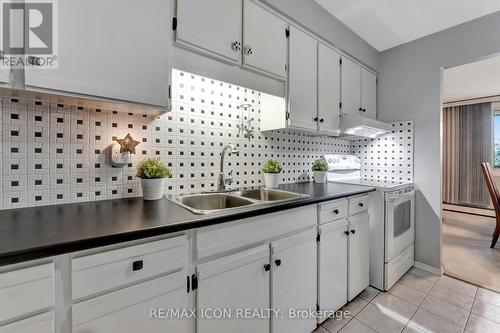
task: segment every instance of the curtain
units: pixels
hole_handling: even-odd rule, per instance
[[[443,169],[444,203],[460,205],[483,207],[489,207],[490,201],[488,190],[481,169],[481,162],[485,161],[491,163],[493,154],[493,116],[490,102],[470,105],[443,108]]]

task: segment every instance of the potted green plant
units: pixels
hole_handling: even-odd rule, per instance
[[[171,177],[171,170],[162,162],[158,159],[148,158],[141,161],[137,166],[137,171],[136,176],[141,179],[141,183],[143,194],[144,200],[157,200],[163,198],[165,183],[165,178]]]
[[[283,169],[283,168],[280,162],[276,160],[272,159],[270,159],[263,164],[262,169],[264,176],[265,187],[268,188],[277,188],[279,184],[279,175]]]
[[[326,161],[322,159],[319,159],[314,161],[312,166],[314,182],[317,183],[325,183],[327,178],[327,175],[328,165]]]

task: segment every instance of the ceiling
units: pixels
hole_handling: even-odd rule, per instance
[[[450,68],[445,70],[443,76],[443,102],[457,101],[487,96],[500,95],[500,56],[494,57],[467,64]]]
[[[500,0],[314,0],[376,49],[382,51],[419,38],[500,10]]]

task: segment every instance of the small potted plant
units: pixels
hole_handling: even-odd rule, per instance
[[[327,178],[327,175],[328,165],[326,161],[322,159],[319,159],[314,161],[312,166],[314,182],[317,183],[325,183]]]
[[[171,177],[171,172],[169,168],[162,162],[158,159],[149,158],[139,162],[137,168],[137,172],[136,176],[140,178],[142,187],[143,195],[144,200],[157,200],[163,198],[165,183],[165,178]]]
[[[281,164],[280,162],[276,160],[270,159],[263,164],[262,169],[264,176],[265,187],[268,188],[277,188],[279,183],[279,175],[283,169]]]

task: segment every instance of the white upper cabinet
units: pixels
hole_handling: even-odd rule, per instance
[[[176,41],[183,44],[200,49],[211,54],[225,59],[235,63],[239,63],[241,59],[242,41],[242,0],[177,0],[177,18]]]
[[[319,124],[318,129],[320,133],[324,134],[337,135],[340,133],[339,128],[340,104],[340,55],[330,48],[323,44],[319,43],[318,46],[318,112]]]
[[[362,112],[366,116],[370,118],[377,119],[377,112],[376,108],[377,100],[376,94],[377,80],[376,75],[363,68],[361,70],[361,83],[362,91],[361,98]]]
[[[341,92],[342,112],[352,114],[359,115],[361,110],[361,66],[358,64],[350,60],[349,58],[344,57],[342,58],[341,73]]]
[[[376,119],[376,75],[362,67],[362,66],[345,57],[342,58],[341,73],[341,98],[342,106],[341,111],[344,113],[354,114]]]
[[[0,69],[0,83],[8,83],[9,81],[9,70],[7,69]]]
[[[289,116],[289,126],[294,128],[315,131],[317,130],[317,42],[314,38],[302,31],[292,26],[290,27],[289,48],[289,83],[288,92],[289,104],[288,108]]]
[[[251,0],[244,0],[244,7],[243,49],[243,64],[250,68],[260,70],[270,74],[275,75],[281,78],[285,78],[286,52],[286,34],[287,24],[282,20]]]
[[[25,78],[27,86],[139,103],[165,107],[169,107],[169,87],[171,72],[170,62],[171,42],[171,1],[147,0],[143,1],[129,0],[59,0],[59,32],[58,36],[59,54],[59,68],[54,70],[42,69],[26,69]]]

